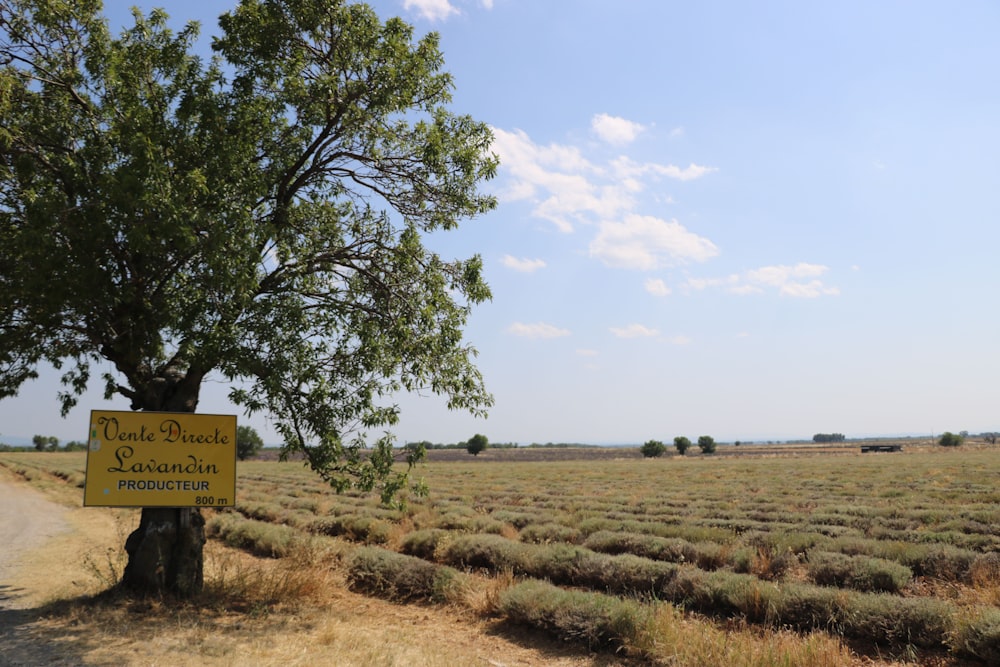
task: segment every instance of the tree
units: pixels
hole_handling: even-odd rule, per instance
[[[666,447],[663,442],[656,440],[649,440],[641,446],[640,450],[644,457],[648,458],[659,457],[665,453]]]
[[[486,436],[480,434],[476,434],[466,442],[466,446],[467,452],[475,456],[476,456],[481,452],[488,448],[489,444]]]
[[[818,433],[813,436],[813,441],[816,443],[820,443],[843,442],[846,438],[844,434],[840,433]]]
[[[0,360],[0,398],[12,395],[47,362],[63,369],[62,412],[65,416],[88,385],[93,363],[106,360],[114,370],[103,375],[106,398],[123,395],[135,410],[195,412],[202,383],[209,374],[234,382],[230,398],[249,413],[268,411],[284,441],[282,455],[297,453],[335,489],[375,490],[389,503],[407,483],[415,452],[402,453],[407,469],[396,468],[391,433],[369,441],[368,431],[383,432],[399,419],[391,394],[403,389],[445,395],[448,407],[483,415],[492,402],[461,333],[472,306],[490,298],[480,258],[446,259],[424,247],[423,237],[495,208],[495,199],[477,190],[497,169],[489,126],[448,110],[452,87],[434,32],[415,40],[412,27],[397,18],[382,23],[369,7],[340,0],[245,0],[223,17],[209,62],[192,54],[197,24],[172,33],[163,10],[134,15],[134,26],[112,37],[98,0],[6,0],[0,3]],[[144,508],[138,529],[127,538],[126,589],[189,594],[202,588],[204,521],[198,509]]]
[[[692,442],[686,437],[682,436],[678,436],[674,438],[674,445],[679,454],[683,456],[690,449]]]
[[[945,431],[940,437],[939,442],[939,446],[950,447],[956,447],[963,444],[964,438],[960,435]]]
[[[249,426],[243,425],[237,427],[237,436],[236,440],[237,452],[237,459],[244,460],[251,458],[257,454],[264,444],[262,439],[255,429]]]
[[[43,452],[48,452],[57,451],[59,444],[59,438],[51,436],[34,435],[32,441],[36,451]]]
[[[703,435],[698,438],[697,444],[703,454],[713,454],[716,450],[716,443],[711,436]]]

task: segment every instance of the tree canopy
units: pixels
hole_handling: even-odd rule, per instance
[[[497,169],[488,126],[448,109],[452,88],[434,32],[416,40],[411,26],[396,18],[382,22],[369,6],[337,0],[245,0],[222,17],[210,60],[195,54],[196,23],[171,32],[163,10],[134,14],[134,25],[113,35],[97,0],[8,0],[0,4],[0,294],[0,398],[12,395],[47,362],[63,370],[63,414],[86,388],[93,368],[108,361],[113,370],[104,374],[105,396],[124,395],[135,410],[195,411],[202,382],[211,374],[232,382],[231,399],[249,412],[268,411],[289,452],[296,451],[335,488],[379,489],[387,501],[406,483],[405,473],[392,472],[392,437],[384,432],[398,420],[395,391],[425,391],[447,396],[448,406],[481,415],[492,403],[462,332],[471,306],[490,298],[479,258],[445,259],[424,245],[425,235],[494,209],[496,199],[477,190]]]
[[[484,435],[480,434],[476,434],[466,442],[466,448],[469,454],[476,456],[481,452],[486,450],[489,446],[488,438]]]
[[[239,425],[237,428],[236,453],[239,460],[245,460],[254,457],[260,450],[264,444],[262,439],[258,432],[252,427],[247,425]]]
[[[662,441],[656,440],[647,440],[640,448],[642,455],[647,458],[661,457],[666,451],[666,446]]]

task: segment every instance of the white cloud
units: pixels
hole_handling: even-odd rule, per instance
[[[404,0],[403,5],[405,10],[415,9],[419,15],[426,19],[431,21],[444,20],[453,14],[460,13],[458,9],[451,4],[449,0]]]
[[[687,168],[681,168],[675,165],[664,165],[656,163],[639,163],[626,156],[621,156],[610,162],[615,174],[622,178],[634,180],[650,176],[663,176],[677,180],[686,181],[697,179],[717,171],[717,168],[698,165],[691,163]]]
[[[634,323],[622,328],[611,327],[610,330],[614,335],[620,338],[628,338],[651,337],[659,335],[659,330],[649,328],[640,324]]]
[[[576,350],[576,354],[580,356],[587,357],[595,357],[599,354],[597,350],[581,348]]]
[[[827,266],[805,263],[799,263],[795,265],[773,265],[747,271],[741,274],[732,274],[725,278],[689,278],[684,284],[684,290],[701,290],[718,287],[737,295],[763,294],[769,288],[776,290],[780,295],[796,298],[812,298],[840,294],[839,288],[825,285],[819,278],[829,270]]]
[[[789,283],[781,287],[780,293],[785,296],[801,298],[815,298],[825,295],[839,295],[839,289],[835,287],[828,287],[818,280],[814,280],[807,283]]]
[[[594,116],[591,122],[591,129],[602,140],[613,145],[619,146],[628,144],[634,141],[645,128],[643,125],[621,118],[602,113]]]
[[[763,285],[777,288],[782,295],[800,298],[814,298],[824,295],[834,295],[839,294],[839,288],[826,286],[817,278],[828,271],[828,267],[821,265],[800,263],[793,266],[779,265],[765,267],[747,272],[745,277],[748,282],[755,285]]]
[[[607,266],[640,270],[653,270],[662,266],[693,261],[704,261],[718,254],[718,249],[711,241],[689,231],[674,219],[669,221],[649,216],[630,214],[621,222],[602,222],[597,236],[590,244],[590,255],[601,259]]]
[[[490,10],[493,8],[493,0],[481,0],[481,4],[485,9]]]
[[[675,345],[685,345],[689,344],[693,341],[690,337],[682,335],[678,335],[670,337],[663,339],[669,343]]]
[[[523,131],[516,130],[511,133],[495,127],[492,149],[498,154],[503,169],[511,178],[501,197],[508,200],[527,200],[536,202],[534,215],[552,222],[561,232],[573,231],[573,225],[587,215],[615,215],[619,211],[632,205],[623,193],[591,181],[592,176],[600,174],[601,170],[585,159],[578,148],[558,145],[541,146],[534,143]]]
[[[661,297],[666,296],[671,294],[671,290],[662,279],[651,279],[653,278],[645,280],[645,287],[646,291],[655,296]]]
[[[505,255],[501,260],[502,264],[506,267],[519,272],[530,273],[547,266],[544,260],[539,259],[517,258],[510,255]]]
[[[539,322],[540,323],[527,324],[519,322],[515,322],[507,328],[507,332],[511,334],[519,337],[548,339],[562,337],[570,335],[570,331],[551,324]]]
[[[692,164],[684,168],[653,163],[640,163],[623,156],[604,164],[596,164],[587,159],[578,147],[560,144],[538,145],[522,130],[509,131],[493,127],[494,139],[492,149],[499,157],[504,178],[497,196],[506,201],[526,201],[534,204],[532,215],[550,222],[560,231],[571,232],[578,224],[596,224],[601,221],[616,220],[635,211],[637,204],[636,195],[648,189],[650,182],[664,177],[684,181],[700,177],[713,172],[714,168]],[[669,195],[663,194],[660,198],[669,200]]]

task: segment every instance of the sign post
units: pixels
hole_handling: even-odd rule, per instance
[[[234,505],[236,481],[236,416],[186,413],[92,411],[89,431],[84,506],[153,507],[222,507]]]

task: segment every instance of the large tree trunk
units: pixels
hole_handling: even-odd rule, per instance
[[[126,539],[125,548],[129,559],[123,575],[122,585],[129,590],[144,594],[161,594],[166,592],[188,597],[201,591],[203,586],[203,547],[205,542],[204,519],[197,508],[143,508],[139,527]]]
[[[123,573],[122,587],[140,594],[159,594],[169,593],[185,597],[197,594],[203,587],[203,549],[205,542],[205,521],[199,509],[195,508],[143,508],[138,528],[129,535],[124,546],[129,559]],[[169,370],[142,391],[133,393],[133,409],[172,412],[195,412],[203,374],[189,370],[185,375],[171,374]]]

